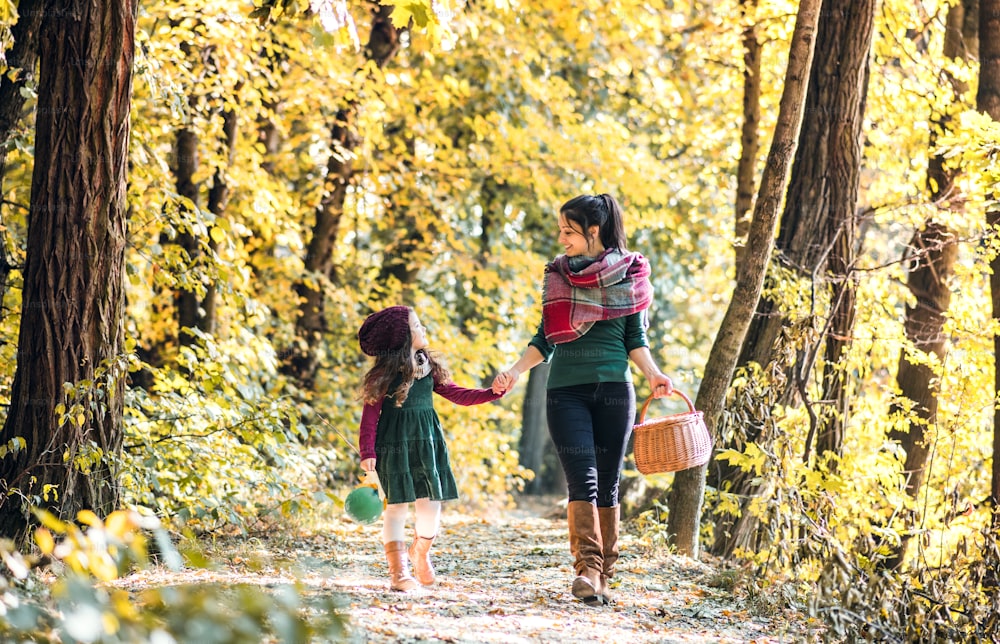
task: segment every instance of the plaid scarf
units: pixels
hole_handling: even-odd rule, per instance
[[[546,266],[543,293],[543,329],[547,341],[552,344],[559,344],[575,340],[587,333],[596,321],[619,318],[647,309],[652,302],[652,287],[649,277],[651,271],[647,260],[639,253],[622,253],[614,249],[609,249],[595,259],[560,255]]]

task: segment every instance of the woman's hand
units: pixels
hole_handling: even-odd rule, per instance
[[[376,462],[376,458],[369,458],[367,459],[363,459],[360,464],[363,471],[367,472],[372,471],[375,469]]]
[[[648,379],[652,393],[655,398],[659,398],[672,395],[674,389],[671,379],[661,372],[658,372],[650,375]]]

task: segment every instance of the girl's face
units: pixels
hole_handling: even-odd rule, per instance
[[[411,333],[411,347],[414,351],[428,347],[425,327],[420,322],[418,317],[414,311],[410,312],[409,322]]]
[[[589,230],[589,239],[579,224],[568,220],[561,212],[559,218],[559,229],[558,242],[563,246],[566,256],[570,257],[579,256],[595,256],[604,250],[598,235],[599,229],[597,225],[591,226]]]

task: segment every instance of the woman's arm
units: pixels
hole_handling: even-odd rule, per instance
[[[515,364],[506,370],[497,375],[492,384],[492,389],[494,393],[505,393],[511,389],[516,383],[519,376],[523,373],[544,361],[544,357],[540,350],[533,345],[529,345]]]
[[[673,393],[673,387],[671,379],[661,372],[659,368],[656,364],[648,347],[643,346],[634,349],[629,352],[629,356],[644,375],[649,383],[653,396],[657,398],[668,396]]]

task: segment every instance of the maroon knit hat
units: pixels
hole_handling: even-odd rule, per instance
[[[362,351],[369,356],[377,356],[385,353],[402,349],[411,335],[409,320],[411,310],[408,306],[391,306],[368,316],[363,323],[358,333],[358,338]]]

